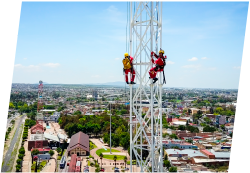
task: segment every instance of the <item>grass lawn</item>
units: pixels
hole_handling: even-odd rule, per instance
[[[100,153],[104,153],[107,152],[105,153],[110,152],[110,149],[104,150],[106,149],[100,149],[96,151],[96,153],[99,157]],[[113,149],[111,149],[111,152],[120,152],[120,151]]]
[[[104,155],[103,158],[113,160],[114,155]],[[117,160],[123,160],[125,156],[123,156],[117,155]]]

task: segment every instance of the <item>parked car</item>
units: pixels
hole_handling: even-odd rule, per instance
[[[101,171],[99,172],[104,172],[106,170],[103,168],[99,170]]]
[[[119,170],[114,170],[114,172],[119,172]]]

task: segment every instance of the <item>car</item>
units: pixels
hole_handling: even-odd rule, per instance
[[[114,170],[119,170],[119,168],[115,167]]]
[[[104,172],[106,170],[103,168],[99,170],[102,172]]]
[[[119,170],[114,170],[114,172],[119,172]]]
[[[68,161],[67,166],[69,166],[69,162]]]

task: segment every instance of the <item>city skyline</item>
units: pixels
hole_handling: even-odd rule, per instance
[[[121,61],[126,50],[127,2],[80,2],[66,2],[61,3],[55,2],[23,2],[21,11],[16,54],[13,77],[13,83],[35,83],[39,78],[48,83],[81,84],[102,83],[122,81],[124,80]],[[211,88],[238,89],[243,47],[248,6],[247,2],[240,3],[228,2],[163,2],[163,47],[168,57],[165,69],[166,79],[166,87]],[[91,9],[95,9],[94,13]]]

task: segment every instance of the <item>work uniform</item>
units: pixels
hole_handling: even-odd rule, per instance
[[[128,82],[128,75],[129,71],[131,76],[131,70],[132,72],[132,77],[130,77],[132,83],[133,81],[134,83],[135,75],[135,71],[132,67],[133,70],[129,69],[124,69],[125,75],[125,81]],[[133,57],[130,57],[130,63],[133,68],[132,64],[133,62]]]
[[[164,59],[165,61],[166,57],[162,56],[161,57],[156,55],[156,54],[153,55],[157,58],[159,59],[155,60],[152,58],[151,59],[152,63],[155,64],[156,64],[156,66],[150,69],[149,72],[150,78],[155,78],[157,74],[157,72],[159,72],[163,71],[163,68],[160,68],[160,66],[164,66]]]

